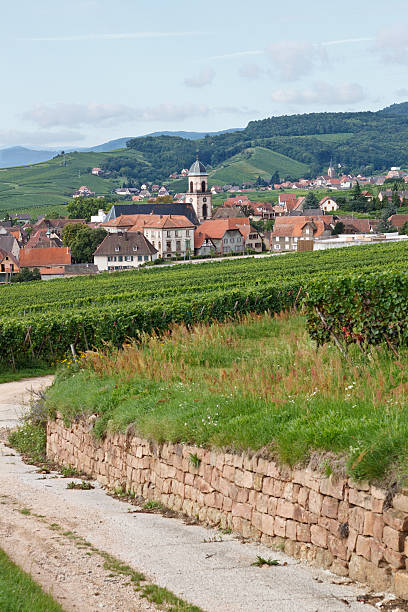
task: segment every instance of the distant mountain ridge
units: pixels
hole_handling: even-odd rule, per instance
[[[126,143],[136,137],[132,136],[111,140],[96,146],[90,147],[68,148],[60,147],[49,150],[33,149],[29,147],[17,146],[7,147],[0,149],[0,168],[4,168],[21,166],[33,164],[49,160],[62,151],[69,152],[75,151],[82,152],[105,152],[112,151],[126,147]],[[245,128],[233,128],[216,132],[161,131],[147,134],[141,137],[157,137],[165,135],[170,136],[179,137],[190,140],[198,140],[207,136],[213,136],[221,134],[239,131]]]

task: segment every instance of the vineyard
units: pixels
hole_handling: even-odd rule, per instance
[[[119,347],[127,338],[138,338],[143,332],[162,331],[175,322],[193,323],[199,321],[223,320],[247,312],[280,311],[299,303],[308,283],[318,280],[335,280],[339,274],[378,272],[404,269],[408,261],[408,245],[403,243],[361,246],[331,251],[293,254],[277,257],[185,265],[162,269],[142,269],[137,271],[23,284],[0,287],[0,360],[16,368],[38,360],[53,362],[66,356],[71,344],[79,351],[111,343]]]

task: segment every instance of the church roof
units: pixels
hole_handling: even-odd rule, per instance
[[[189,170],[189,176],[198,176],[203,175],[207,176],[208,174],[206,168],[202,162],[201,162],[197,159],[191,166]]]

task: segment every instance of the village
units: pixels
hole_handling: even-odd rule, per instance
[[[152,191],[158,194],[153,199],[145,184],[137,195],[119,190],[121,196],[132,195],[132,203],[114,203],[106,213],[102,208],[89,219],[61,218],[56,219],[41,217],[32,224],[29,215],[21,214],[0,222],[0,282],[9,282],[23,271],[36,272],[38,278],[45,280],[137,268],[142,266],[227,256],[247,256],[259,254],[322,250],[390,240],[397,241],[408,239],[401,231],[408,218],[408,214],[392,214],[388,220],[390,231],[381,230],[380,220],[376,218],[357,218],[352,214],[340,213],[335,191],[354,188],[357,184],[383,184],[388,177],[408,182],[408,175],[399,168],[393,167],[386,176],[371,178],[349,176],[338,178],[331,162],[327,174],[312,181],[276,184],[262,189],[279,189],[277,203],[265,201],[257,203],[249,198],[250,185],[240,186],[209,187],[207,168],[197,159],[188,170],[184,169],[181,174],[188,177],[188,192],[171,197],[166,188],[153,185]],[[64,244],[63,229],[73,224],[102,229],[104,236],[88,261],[78,263],[72,255],[70,247]],[[298,195],[297,188],[314,189],[321,186],[334,191],[321,199],[313,198],[314,206],[310,208],[308,195]],[[394,192],[387,188],[378,193],[378,201],[391,204]],[[85,185],[72,196],[77,199],[95,196]],[[221,206],[213,207],[213,196],[227,190]],[[397,192],[401,207],[405,203],[408,191]],[[360,195],[368,201],[373,198],[372,193],[366,189]]]

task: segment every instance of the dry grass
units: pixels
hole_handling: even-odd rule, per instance
[[[95,431],[102,436],[108,430],[124,430],[131,424],[143,435],[160,441],[169,441],[240,450],[251,449],[271,454],[290,464],[307,461],[314,452],[346,457],[348,471],[356,478],[382,479],[391,465],[400,470],[405,466],[407,455],[405,440],[408,433],[408,352],[402,351],[398,359],[381,347],[366,357],[354,346],[347,362],[333,346],[326,345],[318,349],[307,334],[302,317],[295,314],[283,314],[279,316],[251,315],[227,324],[199,325],[190,330],[182,326],[175,327],[163,336],[145,337],[142,344],[128,343],[120,351],[86,354],[78,372],[68,368],[62,371],[48,394],[48,406],[52,411],[60,410],[68,420],[80,414],[98,413]]]

